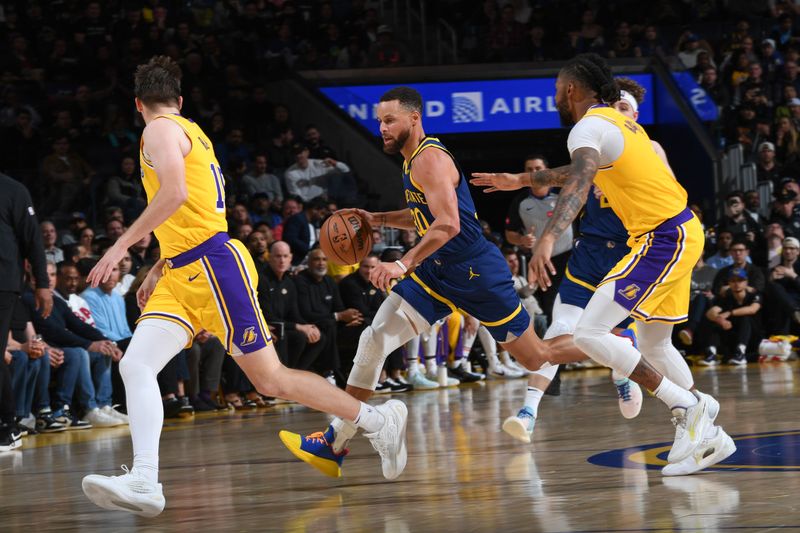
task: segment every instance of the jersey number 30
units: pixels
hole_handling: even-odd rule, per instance
[[[411,212],[413,216],[416,228],[420,236],[423,236],[428,230],[430,225],[426,219],[424,213],[418,208],[411,208]]]
[[[210,167],[215,183],[217,193],[216,206],[216,212],[224,212],[225,210],[224,194],[225,186],[224,179],[221,168],[212,163]]]

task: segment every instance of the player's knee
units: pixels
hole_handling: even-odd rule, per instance
[[[580,350],[588,354],[596,352],[595,348],[598,342],[601,342],[602,335],[597,332],[594,328],[589,327],[579,324],[575,329],[573,336],[573,341]]]

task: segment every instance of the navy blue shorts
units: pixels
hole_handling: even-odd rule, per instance
[[[618,242],[583,236],[576,241],[566,269],[566,273],[561,282],[558,291],[562,303],[585,308],[599,284],[611,270],[630,250],[627,245]]]
[[[530,317],[522,305],[514,287],[509,268],[499,249],[487,241],[482,241],[463,253],[461,257],[434,257],[426,259],[413,272],[402,279],[392,290],[409,303],[427,320],[432,323],[460,309],[478,319],[498,342],[507,342],[523,334],[530,324]]]

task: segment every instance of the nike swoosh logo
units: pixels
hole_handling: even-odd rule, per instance
[[[195,274],[194,276],[190,276],[188,279],[190,282],[197,278],[199,275],[199,273]]]

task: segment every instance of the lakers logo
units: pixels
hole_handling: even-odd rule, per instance
[[[639,286],[635,284],[630,284],[624,288],[617,291],[619,295],[620,295],[628,300],[632,300],[635,299],[641,290]]]
[[[471,280],[476,277],[478,277],[481,275],[477,273],[474,273],[471,266],[469,268],[469,280]]]
[[[242,336],[242,341],[239,346],[247,346],[252,344],[256,342],[258,335],[254,332],[255,327],[248,327],[244,332]]]

